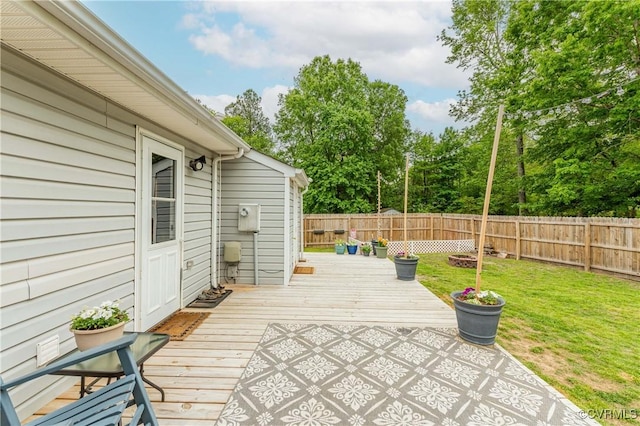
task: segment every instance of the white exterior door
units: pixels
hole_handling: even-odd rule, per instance
[[[142,140],[142,167],[141,258],[141,281],[139,299],[141,317],[140,330],[146,330],[181,308],[181,284],[183,201],[183,154],[180,150],[143,135]]]

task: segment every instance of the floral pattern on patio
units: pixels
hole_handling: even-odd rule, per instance
[[[580,410],[519,363],[497,347],[479,347],[468,344],[456,337],[455,329],[418,328],[353,325],[322,325],[287,323],[269,325],[256,351],[217,422],[217,426],[246,425],[376,425],[380,426],[407,425],[489,426],[494,425],[587,425],[598,424],[582,416]]]

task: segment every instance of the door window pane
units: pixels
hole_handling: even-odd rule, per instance
[[[152,235],[152,243],[159,243],[176,239],[175,238],[175,201],[153,200],[152,203],[152,212],[153,218],[152,222],[154,227]]]
[[[173,240],[175,239],[176,203],[175,195],[176,185],[175,173],[176,167],[176,161],[157,154],[153,154],[152,159],[152,184],[151,209],[152,219],[151,223],[152,229],[151,236],[152,244]]]
[[[153,180],[152,197],[170,198],[174,198],[175,190],[175,169],[176,161],[154,153],[152,157]]]

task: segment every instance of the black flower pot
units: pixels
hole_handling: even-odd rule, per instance
[[[371,242],[373,253],[374,257],[376,254],[376,248],[378,244],[378,241],[374,239],[372,239]]]
[[[414,281],[418,262],[419,258],[414,256],[410,258],[398,257],[394,257],[394,261],[397,277],[399,280],[408,281]]]
[[[462,291],[457,291],[450,294],[454,304],[460,337],[468,342],[480,345],[490,345],[495,343],[499,321],[505,302],[502,298],[497,305],[477,305],[457,300]]]

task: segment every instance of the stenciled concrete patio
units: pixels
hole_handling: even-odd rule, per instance
[[[183,341],[172,341],[145,363],[145,374],[149,379],[163,387],[166,393],[166,401],[161,403],[157,390],[149,389],[154,408],[162,425],[211,425],[215,423],[241,376],[269,323],[358,324],[391,326],[452,328],[456,327],[455,313],[452,309],[416,281],[398,281],[392,260],[358,255],[339,255],[324,253],[306,253],[307,262],[299,264],[315,268],[314,274],[295,274],[287,287],[229,284],[227,288],[233,289],[233,293],[214,309],[187,309],[191,311],[210,311],[208,319]],[[43,408],[44,413],[77,398],[77,388],[72,388],[60,398]]]

